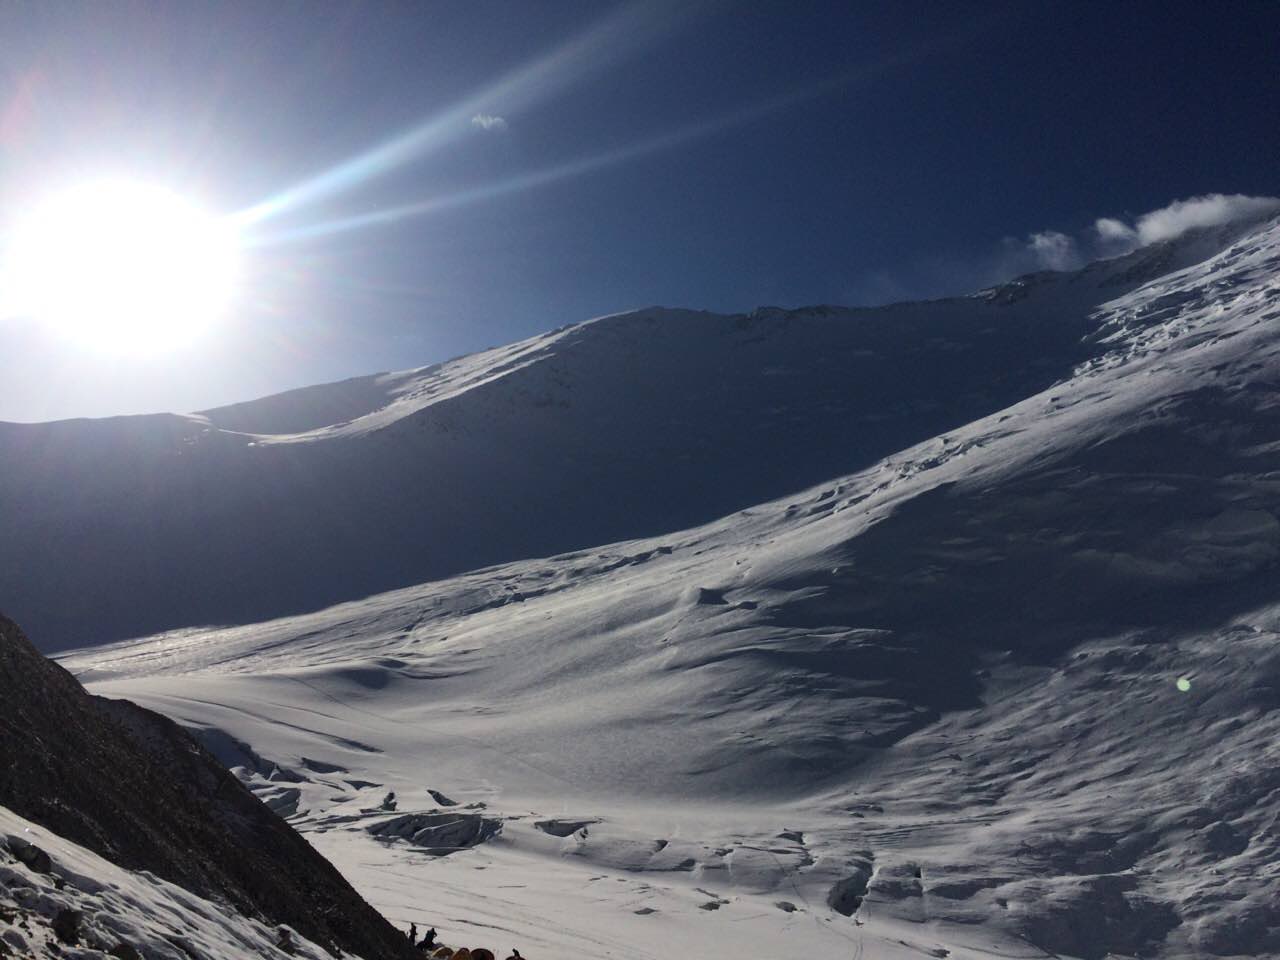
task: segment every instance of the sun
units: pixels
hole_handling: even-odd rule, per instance
[[[151,352],[194,340],[226,311],[233,293],[237,271],[237,237],[229,219],[212,215],[167,188],[143,183],[113,181],[81,184],[44,200],[16,225],[5,243],[2,279],[5,313],[29,317],[76,342],[112,351]]]

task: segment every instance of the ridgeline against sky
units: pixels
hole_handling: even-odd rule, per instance
[[[928,5],[928,17],[909,5],[787,4],[513,4],[452,2],[398,7],[217,5],[9,7],[0,12],[4,98],[0,105],[0,207],[5,241],[32,197],[103,176],[155,182],[230,218],[242,242],[235,300],[221,321],[173,350],[103,353],[11,310],[0,321],[0,419],[20,420],[203,408],[308,383],[430,362],[601,314],[654,303],[731,312],[766,304],[874,303],[963,292],[1035,267],[1065,267],[1141,240],[1140,217],[1181,198],[1279,195],[1275,44],[1280,12],[1274,3],[1074,5]]]

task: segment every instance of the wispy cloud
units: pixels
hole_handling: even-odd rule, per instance
[[[1280,198],[1266,197],[1253,197],[1240,194],[1228,195],[1216,193],[1171,202],[1168,206],[1141,215],[1132,228],[1120,221],[1107,218],[1097,221],[1095,227],[1100,237],[1124,237],[1132,242],[1134,248],[1176,238],[1192,229],[1219,226],[1245,220],[1260,218],[1280,211]]]
[[[1075,231],[1048,229],[1003,238],[998,244],[970,254],[942,253],[926,255],[892,275],[865,275],[854,289],[857,302],[870,304],[950,295],[1009,281],[1018,276],[1043,271],[1071,271],[1091,261],[1118,257],[1153,244],[1177,239],[1192,230],[1260,220],[1280,214],[1280,198],[1216,193],[1181,199],[1142,214],[1096,218],[1091,226]]]
[[[1194,229],[1222,226],[1232,223],[1261,218],[1280,211],[1280,198],[1215,193],[1173,201],[1166,206],[1143,214],[1129,222],[1118,217],[1103,217],[1096,220],[1091,230],[1077,237],[1053,230],[1032,233],[1022,240],[1008,238],[1004,241],[999,272],[1005,277],[1037,269],[1060,270],[1074,269],[1093,259],[1119,256],[1152,244],[1175,239]]]
[[[472,117],[470,122],[473,126],[482,130],[500,132],[504,131],[508,128],[508,124],[505,118],[498,116],[482,113],[478,113]]]
[[[1136,248],[1139,244],[1137,230],[1119,219],[1104,217],[1096,220],[1094,227],[1094,239],[1101,256],[1116,256]]]
[[[1076,269],[1084,263],[1085,257],[1076,239],[1060,231],[1047,230],[1033,233],[1023,238],[1005,237],[993,263],[979,269],[979,273],[987,273],[993,282],[1028,273],[1046,270],[1062,271]]]
[[[1032,234],[1028,239],[1027,246],[1033,256],[1043,268],[1058,271],[1074,269],[1081,264],[1081,255],[1076,242],[1073,238],[1061,232],[1050,230]]]

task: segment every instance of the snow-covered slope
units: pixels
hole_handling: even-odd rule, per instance
[[[478,923],[510,931],[513,944],[561,957],[766,956],[1202,956],[1272,956],[1280,952],[1280,912],[1273,894],[1280,862],[1280,602],[1275,579],[1280,546],[1280,222],[1271,222],[1180,271],[1169,248],[1075,274],[1035,277],[969,302],[919,307],[934,320],[954,309],[946,343],[962,343],[1005,302],[1029,325],[1038,296],[1053,305],[1126,276],[1115,296],[1075,320],[1086,341],[1053,356],[1077,358],[1061,380],[1000,407],[995,386],[974,403],[979,415],[804,491],[679,532],[494,567],[271,623],[224,629],[190,629],[75,654],[63,660],[97,691],[134,698],[199,729],[394,921],[434,922],[447,937]],[[559,333],[593,338],[643,322],[643,315]],[[255,441],[288,450],[318,444],[296,437]],[[824,325],[787,317],[797,339]],[[327,432],[377,437],[355,423]],[[706,319],[719,338],[738,321]],[[380,808],[393,789],[399,809]]]
[[[1095,352],[1080,337],[1091,330],[1088,308],[1223,244],[1234,227],[1190,236],[1073,274],[1039,274],[975,297],[866,310],[823,308],[726,316],[657,309],[604,318],[430,368],[324,386],[191,416],[162,415],[33,425],[0,423],[0,597],[45,649],[85,645],[191,624],[254,622],[499,563],[676,531],[868,466],[883,457],[998,410],[1051,385]]]

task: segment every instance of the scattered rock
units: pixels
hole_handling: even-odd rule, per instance
[[[52,871],[52,863],[48,854],[38,847],[21,837],[9,836],[7,840],[8,849],[18,861],[34,872],[49,875]]]
[[[1205,846],[1210,852],[1223,856],[1234,856],[1244,851],[1248,846],[1248,840],[1240,835],[1230,824],[1220,820],[1215,823],[1205,832],[1204,837]]]
[[[301,795],[300,789],[293,787],[276,787],[257,793],[262,803],[282,819],[286,819],[297,814]]]
[[[60,942],[72,946],[78,945],[80,939],[80,927],[82,916],[80,911],[67,908],[62,908],[56,915],[52,924],[52,929]]]

